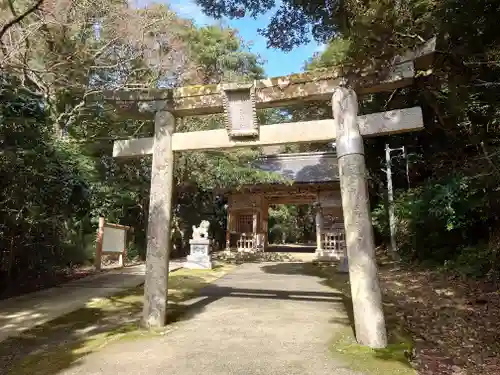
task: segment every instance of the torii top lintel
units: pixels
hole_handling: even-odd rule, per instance
[[[373,69],[331,68],[253,81],[256,109],[271,107],[292,105],[296,102],[318,100],[329,100],[334,90],[344,81],[355,83],[355,89],[360,94],[388,91],[411,84],[415,75],[415,68],[422,69],[429,69],[431,57],[435,49],[436,41],[434,37],[418,49],[394,60],[394,64],[382,73]],[[158,108],[154,107],[160,102],[164,110],[168,110],[178,117],[219,113],[223,112],[224,106],[221,85],[205,85],[203,86],[190,86],[168,89],[145,89],[105,91],[104,98],[109,101],[118,102],[121,109],[127,112],[152,112]]]

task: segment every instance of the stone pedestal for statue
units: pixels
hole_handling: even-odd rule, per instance
[[[341,260],[341,258],[338,253],[334,250],[316,249],[315,254],[315,259],[316,261],[327,262],[337,262]]]
[[[212,269],[212,264],[210,255],[212,242],[208,237],[208,231],[209,225],[208,221],[203,220],[199,227],[193,226],[193,238],[189,240],[190,246],[190,253],[187,257],[187,260],[184,265],[184,268],[193,269]]]
[[[193,269],[212,269],[212,265],[210,253],[211,251],[211,240],[207,238],[202,238],[198,239],[192,239],[189,241],[190,245],[190,253],[187,257],[187,261],[184,265],[184,268]]]

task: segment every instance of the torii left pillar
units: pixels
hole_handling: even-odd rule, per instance
[[[172,147],[172,136],[175,130],[175,117],[169,112],[160,110],[155,113],[155,129],[151,181],[149,215],[148,221],[147,242],[146,273],[144,291],[143,324],[149,328],[163,327],[166,323],[169,263],[169,259],[171,248],[171,225],[174,157]]]

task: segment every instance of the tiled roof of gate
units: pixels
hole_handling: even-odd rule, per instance
[[[265,156],[254,163],[255,167],[264,171],[275,172],[297,183],[314,183],[338,181],[339,179],[337,160],[335,152],[308,152],[306,153],[281,154]]]

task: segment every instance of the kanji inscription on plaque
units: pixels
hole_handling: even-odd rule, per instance
[[[257,120],[255,106],[255,89],[253,83],[229,83],[221,85],[221,92],[223,99],[224,110],[226,117],[226,128],[231,138],[248,137],[257,137],[259,133],[259,126]]]

